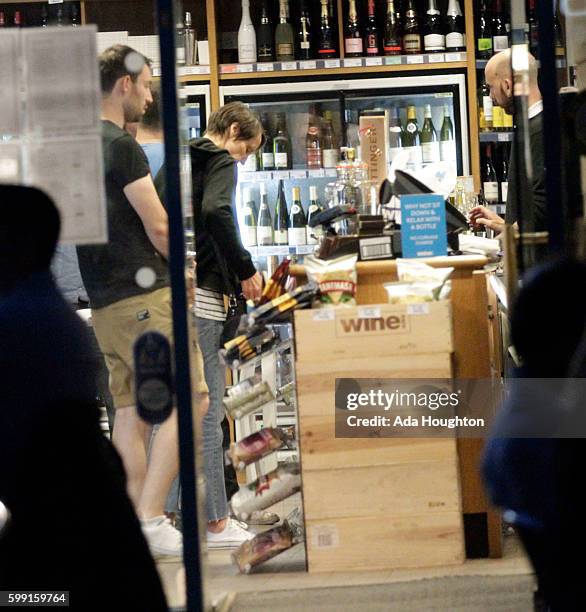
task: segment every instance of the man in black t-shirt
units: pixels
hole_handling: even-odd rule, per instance
[[[158,331],[172,340],[172,310],[167,264],[168,250],[168,223],[167,214],[155,190],[146,156],[134,138],[123,129],[125,124],[138,121],[152,99],[150,91],[152,76],[148,60],[129,47],[117,45],[106,50],[99,58],[102,94],[102,134],[109,237],[108,244],[78,247],[80,271],[90,300],[93,326],[110,374],[110,388],[116,412],[112,440],[121,456],[127,473],[129,494],[134,504],[152,553],[156,556],[178,556],[182,554],[182,536],[164,516],[164,505],[170,486],[178,472],[177,422],[175,413],[161,425],[152,443],[150,461],[147,466],[147,445],[150,438],[149,428],[138,416],[135,408],[133,346],[137,337],[148,331]],[[193,338],[190,343],[195,399],[202,411],[206,405],[207,393],[200,350]]]

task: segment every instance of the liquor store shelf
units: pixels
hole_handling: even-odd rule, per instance
[[[445,53],[366,58],[354,58],[281,62],[245,64],[224,64],[220,66],[220,78],[224,80],[253,78],[252,79],[264,78],[301,76],[373,72],[387,72],[398,71],[466,68],[466,52],[461,53]]]
[[[514,137],[514,131],[489,131],[487,132],[480,132],[479,135],[480,142],[512,142]]]
[[[567,65],[567,60],[564,58],[559,58],[561,59],[556,59],[556,68],[566,68],[568,64]],[[484,69],[486,66],[489,60],[476,60],[476,68],[479,69]]]
[[[325,169],[295,169],[289,170],[257,171],[253,172],[239,171],[239,183],[258,183],[282,180],[301,180],[311,178],[337,177],[337,173],[336,168],[329,168]]]
[[[268,246],[248,246],[244,248],[254,257],[286,256],[289,255],[305,255],[312,254],[315,249],[315,245],[307,245],[295,246],[285,245],[281,246],[273,245]]]

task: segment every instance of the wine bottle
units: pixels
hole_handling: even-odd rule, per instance
[[[492,32],[486,0],[482,0],[478,24],[477,45],[477,59],[489,59],[492,54]]]
[[[243,200],[242,219],[243,225],[241,234],[242,242],[245,247],[257,246],[257,219],[255,202],[252,196],[252,189],[246,186],[243,190]]]
[[[288,229],[290,225],[286,199],[284,191],[284,184],[282,179],[279,179],[278,193],[273,220],[274,240],[274,244],[279,245],[288,245]]]
[[[528,33],[530,53],[536,58],[539,58],[539,31],[535,4],[536,0],[529,0],[528,25],[529,32]]]
[[[181,15],[177,15],[177,21],[175,27],[175,45],[176,63],[179,65],[185,65],[185,26]]]
[[[423,163],[432,163],[440,161],[440,149],[438,137],[433,123],[430,104],[426,104],[424,112],[424,123],[420,135],[422,149]]]
[[[299,187],[292,187],[292,204],[290,214],[290,221],[288,231],[288,241],[290,246],[300,246],[306,244],[306,227],[307,223],[305,214],[302,206]]]
[[[256,46],[256,36],[250,13],[250,0],[242,0],[242,16],[238,33],[238,59],[239,63],[255,63],[257,59]]]
[[[6,27],[6,20],[4,11],[0,11],[0,28],[2,28]]]
[[[274,159],[273,140],[270,128],[269,118],[267,113],[261,113],[261,122],[263,126],[265,134],[265,141],[263,146],[260,150],[259,167],[265,171],[272,170],[275,168]]]
[[[268,246],[273,244],[273,236],[272,221],[267,199],[266,183],[260,183],[260,203],[257,226],[257,242],[258,246]]]
[[[363,43],[359,25],[358,16],[356,8],[356,0],[349,0],[349,9],[348,18],[345,31],[345,53],[346,57],[359,57],[363,55]]]
[[[64,18],[63,7],[62,5],[58,5],[56,11],[55,21],[55,25],[58,27],[62,27],[65,25],[64,22]]]
[[[321,0],[320,34],[319,40],[318,55],[321,58],[328,58],[336,56],[336,45],[334,39],[334,34],[330,19],[330,15],[328,7],[328,0]]]
[[[456,149],[453,126],[448,105],[444,105],[444,117],[440,133],[440,156],[442,161],[449,162],[456,162]]]
[[[492,31],[493,53],[497,53],[501,51],[506,50],[509,46],[509,42],[508,33],[506,28],[506,24],[503,12],[503,4],[502,0],[496,0],[495,5],[495,10],[492,21]]]
[[[379,35],[376,19],[375,10],[375,0],[368,0],[368,19],[365,31],[365,44],[367,56],[377,56],[380,54]]]
[[[492,125],[493,123],[492,129],[495,131],[504,131],[504,109],[501,107],[493,103],[492,114]]]
[[[490,94],[490,90],[485,80],[483,80],[479,93],[480,111],[480,129],[483,131],[491,131],[493,127],[493,103]]]
[[[407,121],[405,129],[402,133],[401,143],[403,148],[409,153],[409,163],[419,165],[423,162],[420,134],[417,122],[416,109],[414,105],[409,105],[407,111]]]
[[[49,25],[49,18],[48,9],[46,4],[43,4],[42,8],[41,9],[41,27],[45,28],[50,26]],[[4,15],[0,16],[0,27],[2,27],[1,18]]]
[[[275,135],[273,139],[274,166],[276,170],[283,169],[292,169],[291,143],[286,124],[286,115],[280,112],[277,116],[277,123]]]
[[[566,53],[565,48],[564,35],[559,16],[557,9],[556,3],[554,3],[554,19],[553,24],[554,34],[554,38],[555,58],[561,59],[565,57]]]
[[[320,138],[319,120],[315,108],[312,108],[309,115],[308,131],[306,135],[306,161],[308,169],[320,169],[322,166],[322,148]]]
[[[509,150],[506,144],[501,145],[501,157],[499,167],[499,198],[501,203],[506,203],[508,196],[508,182],[509,160]]]
[[[303,60],[307,60],[311,59],[313,55],[311,30],[310,15],[307,9],[305,0],[301,0],[300,13],[300,24],[297,37],[298,59]]]
[[[289,21],[289,7],[288,0],[279,0],[280,9],[279,16],[279,23],[276,28],[275,37],[276,59],[281,62],[293,61],[295,59],[294,54],[294,36],[293,29]]]
[[[316,244],[323,233],[322,226],[310,227],[309,224],[313,217],[323,211],[318,199],[317,188],[315,185],[310,185],[309,192],[310,190],[310,203],[308,208],[306,234],[306,240],[307,244]]]
[[[419,28],[419,23],[417,13],[415,6],[414,0],[408,0],[403,29],[403,47],[405,54],[418,54],[422,52],[421,43],[421,36]]]
[[[436,4],[436,0],[429,0],[428,11],[427,9],[424,31],[424,50],[429,53],[442,52],[446,50],[446,41],[442,21],[440,16],[440,12],[437,8]]]
[[[335,135],[333,125],[333,117],[331,111],[325,111],[324,116],[324,120],[322,126],[322,164],[324,168],[335,168],[337,165],[339,156],[338,149],[336,145]]]
[[[395,11],[394,0],[387,0],[387,9],[385,21],[384,48],[384,54],[387,56],[401,55],[402,45],[401,26],[399,16]]]
[[[358,121],[358,112],[350,109],[345,109],[346,135],[346,148],[353,148],[357,151],[360,146],[360,137]]]
[[[261,20],[257,34],[257,40],[258,62],[273,62],[274,56],[273,35],[272,26],[270,22],[269,14],[267,4],[267,0],[264,0],[261,9]]]
[[[389,157],[390,163],[402,151],[401,138],[401,124],[397,107],[392,107],[390,112],[389,125]]]
[[[23,23],[21,11],[17,10],[14,14],[13,19],[13,27],[14,27],[18,28],[23,26]]]
[[[484,162],[482,169],[482,176],[484,199],[491,204],[497,204],[499,197],[499,188],[498,181],[492,158],[492,152],[490,143],[488,143],[485,150]]]
[[[514,129],[514,124],[513,115],[508,113],[505,110],[504,115],[504,131],[510,131]]]
[[[449,3],[446,18],[446,28],[447,32],[446,37],[446,50],[450,52],[458,52],[466,50],[465,30],[464,21],[460,7],[459,0],[449,0]]]

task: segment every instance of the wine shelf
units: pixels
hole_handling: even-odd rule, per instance
[[[556,68],[567,68],[568,64],[567,65],[567,61],[565,58],[555,59]],[[476,68],[479,69],[484,69],[486,66],[489,60],[476,60]],[[538,60],[538,66],[540,62]]]
[[[239,171],[239,183],[252,183],[269,182],[275,180],[301,180],[314,178],[337,177],[337,173],[336,168],[329,168],[327,169],[300,169],[284,170],[262,171],[251,172],[243,171]]]
[[[496,204],[488,204],[488,208],[493,211],[502,216],[504,216],[506,212],[506,203],[500,203]]]
[[[270,246],[263,246],[245,247],[252,257],[288,256],[289,255],[306,255],[311,254],[314,252],[316,245],[291,246],[287,245],[281,246],[272,245]]]
[[[345,69],[359,69],[363,68],[387,70],[402,67],[411,69],[440,67],[445,68],[444,64],[449,64],[448,68],[459,67],[465,67],[467,55],[464,51],[460,53],[444,53],[379,57],[367,58],[369,57],[339,59],[257,63],[243,64],[220,64],[220,78],[241,78],[255,74],[256,78],[278,76],[290,76],[292,72],[300,72],[304,75],[309,75],[313,73],[322,74],[328,71],[339,71]]]
[[[479,135],[480,142],[512,142],[514,138],[514,131],[490,131],[488,132],[480,132]]]

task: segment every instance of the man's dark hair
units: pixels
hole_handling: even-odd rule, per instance
[[[103,94],[107,94],[111,93],[117,80],[125,76],[130,76],[131,80],[135,83],[145,63],[150,68],[152,64],[150,59],[139,53],[130,47],[118,44],[110,47],[103,52],[99,57],[99,66],[100,72],[101,90]],[[137,72],[132,66],[127,67],[127,59],[130,54],[135,54],[144,61]]]
[[[158,85],[151,87],[152,103],[151,101],[141,119],[141,125],[153,131],[161,130],[160,100],[160,89]]]
[[[262,124],[257,116],[248,106],[241,102],[230,102],[211,114],[208,123],[207,132],[211,134],[222,136],[228,131],[232,124],[237,123],[240,130],[238,140],[248,140],[256,137],[260,134],[264,138],[264,132]]]
[[[59,236],[61,223],[59,213],[50,197],[42,191],[35,188],[11,185],[0,185],[0,201],[3,206],[3,213],[0,219],[0,291],[5,290],[34,273],[48,270],[52,259]]]

